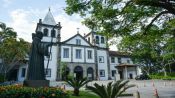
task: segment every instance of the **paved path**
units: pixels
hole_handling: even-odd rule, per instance
[[[134,80],[130,80],[130,83],[128,84],[134,84],[138,86],[131,88],[126,91],[129,93],[136,93],[134,92],[139,91],[141,98],[154,98],[155,90],[156,88],[159,96],[159,98],[175,98],[175,81],[171,81],[159,80],[144,80],[140,81]],[[66,84],[64,83],[66,82],[53,82],[52,81],[51,86],[62,86],[62,88],[65,84],[65,88],[68,90],[73,90],[73,88]],[[87,84],[89,85],[93,85],[95,83],[106,85],[108,83],[112,81],[112,80],[108,81],[93,81]],[[123,98],[135,98],[133,97],[120,97]],[[86,88],[82,88],[83,91]]]

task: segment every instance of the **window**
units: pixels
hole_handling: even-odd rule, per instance
[[[88,50],[88,59],[92,59],[92,50]]]
[[[27,68],[22,68],[21,77],[25,77],[26,69]]]
[[[43,36],[48,36],[48,29],[46,27],[43,32],[44,32]]]
[[[49,60],[47,59],[52,60],[52,53],[49,53],[49,56],[45,56],[44,59],[47,60]],[[49,49],[50,49],[50,48],[49,47]],[[49,57],[50,55],[50,58]]]
[[[121,60],[121,58],[118,58],[118,63],[122,63]]]
[[[81,59],[82,55],[81,54],[81,49],[76,49],[76,59]]]
[[[51,77],[51,69],[49,68],[47,69],[45,69],[45,73],[46,77]],[[46,70],[47,70],[47,71],[46,72]]]
[[[111,57],[111,63],[115,63],[115,57]]]
[[[100,77],[105,77],[105,70],[100,70]]]
[[[76,39],[76,43],[77,45],[81,45],[81,40],[80,39]]]
[[[128,65],[130,62],[130,60],[127,60]]]
[[[63,51],[63,58],[69,58],[69,48],[64,48]]]
[[[56,31],[55,30],[51,30],[51,37],[55,37],[56,33]]]
[[[101,43],[104,43],[104,37],[101,37]]]
[[[104,57],[103,56],[99,56],[99,63],[104,63]]]
[[[100,37],[96,36],[96,44],[99,44],[99,38]]]
[[[112,77],[115,77],[116,71],[117,70],[112,70]]]

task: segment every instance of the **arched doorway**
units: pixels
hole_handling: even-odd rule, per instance
[[[79,79],[83,78],[83,68],[80,66],[76,66],[74,69],[74,77],[77,79]]]
[[[94,79],[94,75],[93,72],[94,72],[92,67],[89,67],[87,70],[87,76],[89,80],[93,80]]]

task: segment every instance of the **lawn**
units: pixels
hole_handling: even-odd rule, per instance
[[[71,95],[70,98],[100,98],[98,96],[90,92],[86,91],[80,91],[80,96],[72,96],[72,92],[69,94]]]

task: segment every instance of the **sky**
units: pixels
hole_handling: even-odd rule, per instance
[[[0,0],[0,22],[6,23],[5,24],[9,27],[11,27],[16,31],[19,38],[23,38],[25,40],[29,42],[32,42],[32,39],[31,34],[35,32],[36,26],[39,20],[40,19],[44,19],[44,18],[50,7],[52,13],[54,17],[56,22],[61,22],[62,29],[61,30],[61,40],[63,41],[71,37],[77,33],[77,28],[79,28],[79,33],[82,35],[89,33],[90,31],[87,27],[80,23],[84,20],[78,15],[74,15],[70,16],[65,13],[64,8],[66,7],[66,3],[65,0]],[[116,50],[116,47],[112,45],[111,50]]]

